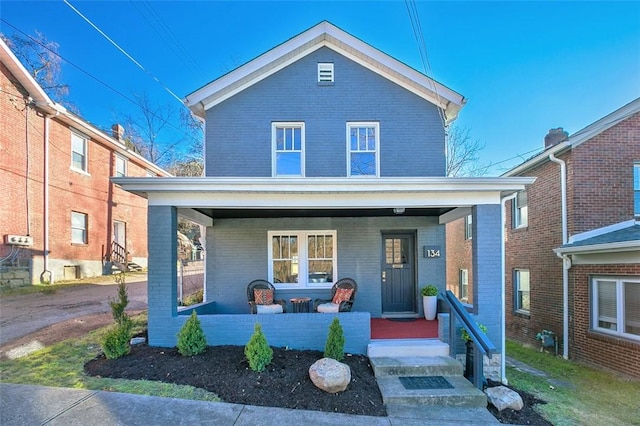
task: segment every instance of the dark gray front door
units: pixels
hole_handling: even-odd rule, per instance
[[[383,233],[382,278],[382,315],[405,314],[416,314],[415,267],[414,233],[395,233]]]

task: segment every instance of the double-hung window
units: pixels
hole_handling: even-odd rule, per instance
[[[352,122],[347,124],[348,176],[379,176],[379,123],[375,122]]]
[[[121,156],[116,154],[115,157],[115,172],[114,176],[118,177],[122,177],[126,176],[127,172],[127,159]]]
[[[71,135],[71,168],[83,172],[87,173],[87,139],[77,134],[72,132]]]
[[[269,247],[268,245],[269,267],[268,275],[270,281],[280,288],[295,287],[329,287],[333,284],[336,274],[337,256],[336,243],[336,231],[326,231],[268,231]]]
[[[517,195],[513,200],[512,209],[513,223],[513,227],[516,228],[524,227],[528,226],[528,197],[526,191],[520,191]]]
[[[72,211],[71,214],[71,242],[75,244],[87,244],[87,215],[83,213]]]
[[[516,269],[513,276],[514,284],[514,311],[528,314],[530,311],[530,275],[529,270],[521,269]]]
[[[472,215],[467,215],[465,218],[465,240],[469,240],[472,239],[472,228],[473,220]]]
[[[591,318],[591,326],[593,330],[636,340],[640,340],[640,277],[592,277],[591,300],[592,313]]]
[[[635,163],[634,166],[634,213],[636,217],[640,217],[640,163]]]
[[[460,300],[464,302],[468,302],[468,270],[466,269],[460,269],[459,274],[459,296]]]
[[[273,159],[272,168],[274,177],[290,176],[299,177],[304,176],[304,123],[272,123],[272,133]]]

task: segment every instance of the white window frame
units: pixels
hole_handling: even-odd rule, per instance
[[[79,133],[71,131],[71,159],[70,168],[75,171],[85,174],[88,174],[88,138]],[[75,141],[81,142],[82,146],[83,152],[78,152],[78,154],[83,156],[83,167],[77,167],[74,163],[74,153],[76,153],[75,146]]]
[[[370,177],[380,177],[380,127],[379,122],[346,122],[346,138],[347,160],[347,177],[353,177],[365,178]],[[365,127],[373,127],[375,131],[375,150],[365,150],[351,151],[351,128],[362,128]],[[370,152],[374,153],[375,157],[375,173],[371,175],[352,175],[351,170],[351,156],[353,152],[363,153]]]
[[[305,176],[305,122],[272,122],[272,177],[283,177],[285,178],[290,177],[297,178]],[[301,133],[301,145],[300,150],[277,150],[277,130],[283,128],[291,129],[294,128],[299,128]],[[288,153],[295,152],[300,152],[300,174],[296,175],[292,174],[278,174],[277,169],[278,154],[284,152]]]
[[[472,238],[472,232],[473,218],[471,214],[466,216],[465,215],[464,223],[464,227],[465,233],[464,238],[465,236],[465,240],[471,240]]]
[[[468,291],[468,278],[469,276],[468,269],[459,269],[459,295],[462,302],[468,303],[469,298]],[[466,292],[466,295],[462,294]]]
[[[308,288],[312,289],[323,288],[331,288],[337,279],[338,275],[337,264],[337,230],[279,230],[277,231],[268,231],[267,246],[268,244],[268,280],[273,283],[276,288],[283,289],[301,289]],[[272,238],[280,236],[296,236],[298,243],[298,283],[276,283],[274,279],[273,260],[274,262],[273,251]],[[309,282],[308,261],[308,237],[314,235],[328,235],[332,236],[333,243],[332,250],[333,256],[331,260],[333,264],[332,278],[332,282],[313,283]],[[303,281],[302,277],[305,277]]]
[[[526,190],[518,192],[512,203],[513,228],[523,228],[528,226],[528,195]],[[527,197],[527,202],[524,206],[520,204],[521,193],[522,194]]]
[[[634,165],[634,214],[636,218],[640,218],[640,162],[636,162]]]
[[[85,213],[75,211],[71,211],[70,223],[71,237],[71,244],[81,244],[85,245],[88,244],[88,215]],[[82,240],[80,241],[74,239],[74,230],[78,230],[82,231]],[[74,217],[81,218],[84,226],[79,227],[74,225]]]
[[[334,81],[334,63],[318,63],[317,66],[318,73],[317,74],[317,82],[320,84],[332,84]]]
[[[621,324],[625,325],[625,292],[624,283],[634,283],[640,286],[640,277],[624,276],[596,276],[591,278],[591,290],[590,294],[591,304],[591,313],[590,320],[591,330],[631,340],[640,341],[640,335],[627,333],[624,328],[619,326]],[[615,325],[615,329],[603,327],[599,325],[600,320],[599,311],[598,283],[604,281],[611,282],[615,282],[616,290],[616,318],[611,317],[609,322]]]
[[[118,154],[115,154],[115,159],[114,176],[117,177],[125,177],[127,176],[128,164],[128,159],[125,157]],[[119,165],[122,165],[122,170],[119,170]]]
[[[529,315],[531,307],[531,278],[530,269],[525,269],[519,268],[513,270],[514,309],[515,312],[521,313]],[[521,306],[520,296],[521,290],[521,276],[523,272],[527,273],[529,280],[529,289],[527,290],[529,294],[529,307],[530,308],[526,309]]]

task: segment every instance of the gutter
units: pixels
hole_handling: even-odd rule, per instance
[[[508,385],[508,381],[506,377],[506,281],[505,277],[506,273],[505,238],[506,230],[506,202],[513,200],[517,196],[517,192],[501,198],[501,212],[502,216],[501,225],[501,282],[501,326],[502,324],[501,341],[502,348],[501,355],[501,381],[504,385]]]
[[[571,266],[571,259],[566,255],[556,253],[563,261],[563,275],[562,273],[563,282],[563,358],[568,360],[569,348],[569,313],[568,290],[568,273]],[[566,162],[555,157],[553,153],[549,153],[549,160],[560,165],[561,191],[561,209],[562,231],[562,245],[568,244],[567,218],[567,201]]]

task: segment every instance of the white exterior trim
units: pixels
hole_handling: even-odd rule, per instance
[[[632,219],[627,221],[595,229],[590,230],[582,233],[577,234],[569,238],[569,243],[573,243],[594,237],[612,232],[630,227],[640,223]]]

